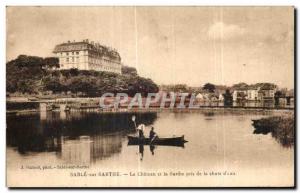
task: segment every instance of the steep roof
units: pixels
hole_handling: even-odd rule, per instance
[[[258,90],[260,87],[257,85],[249,85],[247,88],[247,90]]]
[[[249,90],[274,90],[276,87],[277,86],[271,83],[258,83],[256,84],[248,85],[244,85],[237,87],[234,88],[234,90],[238,90],[242,91]]]
[[[248,86],[244,86],[246,87],[235,87],[233,90],[243,91],[248,90]]]
[[[260,88],[260,90],[274,90],[276,87],[276,85],[269,83],[264,83]]]
[[[247,90],[248,85],[245,83],[239,83],[237,84],[236,84],[232,86],[232,90],[241,90],[239,91]]]
[[[60,44],[55,46],[53,53],[64,52],[77,51],[88,50],[93,51],[98,54],[109,57],[110,58],[118,60],[121,60],[121,58],[118,52],[115,50],[99,44],[89,43],[88,41],[84,40],[85,41],[75,42],[69,42]]]
[[[54,50],[53,52],[55,53],[59,52],[74,51],[86,50],[91,46],[86,42],[70,42],[68,43],[63,43],[55,46]]]

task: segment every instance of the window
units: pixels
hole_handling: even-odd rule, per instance
[[[69,54],[67,51],[66,53],[67,57]]]
[[[79,57],[76,57],[76,61],[79,62]]]
[[[66,58],[66,62],[69,62],[69,58]]]
[[[74,62],[74,57],[72,57],[72,62]]]
[[[79,52],[76,52],[76,55],[79,55]]]
[[[72,52],[72,55],[74,55],[74,52]]]

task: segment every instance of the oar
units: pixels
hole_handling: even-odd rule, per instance
[[[134,114],[132,117],[132,121],[134,122],[135,128],[136,129],[137,128],[135,120],[136,118]]]
[[[155,135],[150,142],[150,146],[151,145],[153,141],[157,138],[157,135]]]

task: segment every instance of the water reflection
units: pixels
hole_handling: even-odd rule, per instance
[[[14,148],[21,154],[28,154],[38,152],[56,152],[58,157],[68,163],[76,164],[77,163],[93,163],[111,156],[120,153],[122,148],[122,143],[126,138],[127,134],[134,132],[134,126],[131,118],[134,113],[108,113],[104,114],[96,113],[77,112],[67,113],[52,113],[33,114],[18,116],[7,116],[7,145]],[[157,117],[157,113],[140,113],[136,115],[138,124],[143,123],[147,125],[153,124]]]
[[[266,179],[274,179],[278,176],[285,176],[285,179],[294,179],[294,148],[283,148],[271,136],[252,135],[254,129],[251,124],[251,120],[278,115],[286,114],[286,111],[280,113],[267,111],[244,111],[230,109],[222,110],[207,109],[199,111],[185,112],[162,112],[149,114],[137,113],[137,124],[145,122],[147,126],[145,133],[147,137],[152,125],[160,138],[184,135],[189,142],[185,144],[185,149],[172,146],[146,145],[140,145],[127,146],[128,141],[126,136],[135,133],[132,128],[131,114],[121,113],[123,115],[111,114],[71,112],[64,115],[58,113],[46,113],[46,119],[41,120],[39,114],[16,116],[7,116],[7,170],[10,175],[23,179],[32,174],[21,172],[15,169],[27,164],[51,165],[62,164],[89,164],[91,172],[106,171],[110,169],[122,171],[173,171],[177,168],[183,171],[206,171],[221,171],[225,169],[236,171],[245,179],[252,178],[258,184]],[[60,179],[61,173],[51,175],[55,179]],[[41,180],[47,180],[49,175],[40,175]],[[68,170],[63,174],[70,175]]]
[[[294,137],[292,137],[290,136],[295,134],[287,133],[281,133],[281,131],[277,132],[273,131],[274,130],[265,129],[261,129],[257,128],[259,129],[255,129],[253,133],[256,134],[261,134],[266,135],[270,133],[273,138],[284,147],[286,148],[290,148],[293,147],[294,143]]]
[[[144,152],[144,146],[145,145],[141,144],[137,147],[139,147],[139,153],[141,162],[143,160]]]
[[[150,151],[153,156],[154,154],[154,149],[157,148],[153,145],[148,146],[150,147]]]
[[[77,138],[73,139],[68,137],[62,137],[61,148],[60,153],[59,151],[61,157],[66,163],[71,164],[86,164],[95,163],[100,160],[110,157],[121,152],[123,139],[122,135],[107,135],[103,136],[99,135],[91,136],[81,136]]]
[[[110,157],[114,154],[120,153],[122,148],[122,141],[124,141],[124,137],[123,137],[127,132],[126,132],[121,135],[117,134],[111,135],[103,135],[105,136],[100,135],[96,135],[92,137],[92,161],[95,162],[98,160],[104,159],[108,157]]]
[[[82,164],[86,165],[90,164],[92,155],[91,149],[92,151],[91,141],[89,136],[82,136],[78,138],[80,139],[67,139],[67,138],[62,140],[61,149],[61,158],[69,164]]]
[[[213,120],[213,118],[215,114],[214,112],[205,112],[203,113],[205,117],[205,120]]]
[[[143,161],[144,155],[144,146],[145,145],[142,144],[138,145],[139,153],[140,160]],[[154,156],[154,151],[156,148],[156,146],[154,145],[149,145],[149,149],[152,155]]]

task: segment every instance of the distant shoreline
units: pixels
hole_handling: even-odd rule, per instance
[[[264,106],[224,106],[224,104],[220,104],[217,102],[209,104],[203,104],[198,107],[194,108],[189,108],[186,106],[183,108],[178,108],[178,105],[171,108],[166,107],[161,109],[160,105],[154,105],[149,108],[142,108],[135,106],[130,109],[128,105],[122,105],[117,108],[111,108],[105,109],[101,108],[98,101],[101,100],[97,97],[91,98],[81,98],[77,97],[65,98],[59,98],[53,99],[47,98],[35,100],[30,100],[30,97],[6,97],[6,114],[20,114],[33,113],[40,112],[40,103],[51,104],[53,105],[47,105],[43,111],[44,112],[48,112],[52,111],[57,112],[80,112],[78,111],[86,112],[90,112],[88,111],[103,113],[109,112],[113,113],[132,112],[159,112],[163,111],[176,112],[193,112],[209,110],[216,111],[249,111],[254,112],[264,111],[262,112],[271,111],[280,111],[291,112],[295,111],[294,106],[277,106],[279,107],[268,106],[262,107]],[[62,109],[60,108],[60,104],[64,104],[65,107]],[[81,105],[82,102],[86,105]]]
[[[87,112],[108,113],[130,113],[157,112],[180,112],[184,113],[195,112],[203,112],[207,111],[222,112],[220,111],[227,112],[279,112],[294,113],[295,108],[265,108],[259,107],[261,108],[255,107],[199,107],[201,108],[189,109],[183,109],[175,108],[171,109],[167,108],[156,108],[142,109],[136,108],[130,109],[124,108],[112,109],[108,109],[102,110],[93,108],[89,109],[90,108],[84,109],[73,109],[69,111],[67,111],[67,113],[78,112]],[[38,109],[22,109],[18,110],[6,110],[6,114],[19,114],[34,113],[38,113],[42,112]],[[43,111],[46,112],[61,112],[58,110],[50,110],[48,111]]]

